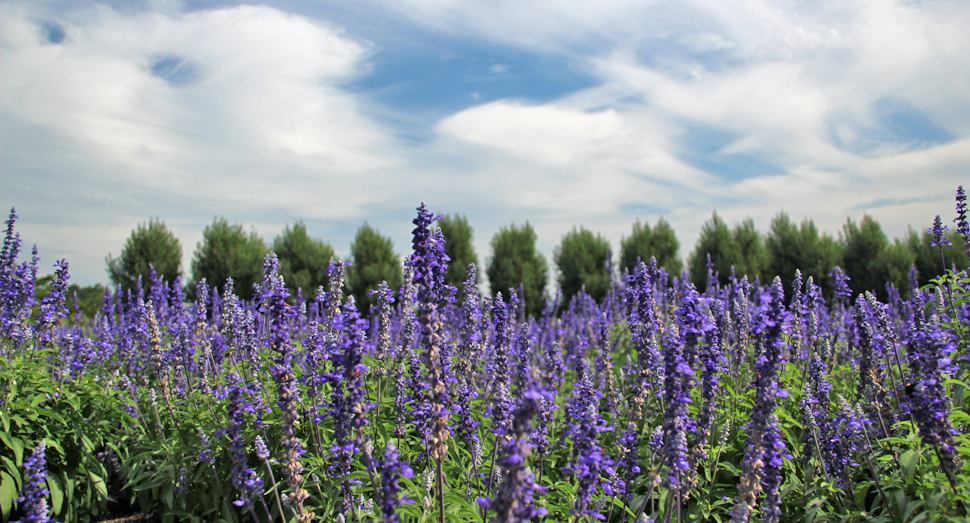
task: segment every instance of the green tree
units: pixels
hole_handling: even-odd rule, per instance
[[[298,221],[292,228],[287,224],[280,236],[274,239],[273,250],[277,255],[280,266],[279,270],[291,294],[295,296],[298,289],[302,289],[303,298],[309,300],[315,298],[318,287],[327,284],[327,264],[335,255],[333,248],[329,243],[309,237],[306,226],[302,221]]]
[[[142,286],[147,291],[151,284],[149,280],[150,266],[154,266],[157,276],[167,282],[171,282],[181,275],[182,251],[181,243],[159,218],[154,218],[145,223],[139,223],[126,241],[118,258],[113,258],[110,254],[106,257],[107,271],[113,284],[122,286],[123,291],[131,290],[137,283],[139,275],[142,279]]]
[[[457,288],[456,300],[460,304],[464,300],[463,287],[468,267],[472,263],[478,266],[478,258],[473,246],[473,229],[464,215],[446,215],[437,222],[442,231],[445,241],[445,250],[450,259],[448,270],[446,274],[446,283],[453,285]],[[476,271],[476,285],[478,275]]]
[[[792,285],[796,270],[800,270],[804,278],[812,277],[814,283],[822,288],[825,295],[830,295],[831,284],[828,274],[836,266],[841,265],[841,246],[834,238],[826,234],[821,235],[812,220],[806,219],[798,227],[785,212],[780,212],[773,220],[765,242],[769,259],[767,270],[768,277],[779,276],[783,283],[787,296],[791,297]]]
[[[731,230],[715,210],[711,219],[704,224],[696,246],[688,261],[688,269],[691,282],[701,290],[707,287],[707,260],[708,254],[721,283],[727,283],[733,266],[737,277],[747,276],[752,280],[763,277],[768,265],[768,254],[762,237],[757,230],[752,219],[748,218]]]
[[[887,245],[878,255],[871,267],[874,273],[874,278],[883,283],[876,291],[877,298],[885,302],[889,296],[885,286],[886,283],[892,283],[902,293],[904,297],[908,295],[909,289],[908,281],[910,269],[916,262],[916,256],[911,250],[906,242],[896,239],[892,243]]]
[[[189,288],[190,294],[194,294],[196,286],[201,279],[205,278],[210,287],[218,287],[220,294],[224,289],[226,280],[231,277],[234,282],[233,287],[235,294],[248,301],[253,298],[255,284],[261,281],[263,259],[269,250],[255,230],[247,234],[244,230],[242,224],[229,224],[225,217],[214,218],[214,222],[203,230],[203,241],[198,243],[193,256],[192,267],[193,278]]]
[[[958,271],[968,268],[968,261],[964,247],[962,238],[954,231],[945,232],[945,236],[952,244],[943,247],[943,257],[941,258],[939,247],[931,247],[932,237],[924,231],[919,232],[910,228],[904,242],[913,256],[913,262],[918,272],[918,281],[921,286],[943,274],[943,264],[946,263],[946,268],[951,269],[954,265]],[[901,291],[907,288],[908,284],[899,286]]]
[[[842,235],[842,255],[843,259],[842,268],[850,279],[848,283],[854,294],[867,291],[879,291],[884,288],[885,282],[876,270],[876,261],[884,249],[889,246],[889,241],[879,222],[869,215],[864,215],[862,220],[857,224],[849,217],[843,226]]]
[[[545,258],[536,249],[536,234],[532,226],[527,221],[523,226],[510,225],[499,230],[491,240],[492,255],[486,270],[492,297],[499,292],[507,293],[509,289],[523,287],[523,294],[520,298],[524,300],[527,313],[534,316],[540,315],[545,305],[545,289],[548,273]]]
[[[567,304],[584,286],[588,295],[601,304],[610,289],[610,276],[608,269],[610,254],[610,245],[607,239],[581,226],[564,235],[559,246],[554,250],[554,261],[558,270],[558,282],[563,295],[563,300]]]
[[[646,263],[652,258],[656,258],[658,266],[662,267],[670,274],[681,274],[684,265],[678,255],[680,244],[673,229],[662,216],[652,229],[648,223],[641,223],[638,218],[633,225],[633,230],[631,236],[621,240],[620,264],[620,271],[628,270],[632,273],[635,269],[638,259]]]
[[[403,282],[403,268],[398,256],[394,253],[391,239],[380,235],[379,231],[365,223],[358,230],[350,247],[351,266],[347,270],[346,279],[350,294],[354,296],[358,309],[365,315],[369,314],[371,308],[376,302],[376,296],[368,296],[370,291],[378,288],[381,282],[386,281],[391,290],[400,288]]]

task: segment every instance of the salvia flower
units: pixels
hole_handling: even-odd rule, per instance
[[[30,457],[23,462],[24,474],[24,480],[20,495],[17,499],[21,513],[26,514],[24,518],[15,523],[51,523],[50,511],[45,497],[50,493],[46,488],[47,473],[45,452],[47,447],[44,442],[40,442],[34,450]]]
[[[970,224],[967,219],[968,210],[966,194],[962,186],[958,186],[956,197],[956,208],[957,216],[954,220],[957,224],[957,231],[964,240],[965,252],[970,259]]]
[[[523,392],[514,412],[511,428],[506,433],[507,438],[502,443],[501,468],[503,472],[502,480],[489,504],[489,508],[497,513],[491,520],[495,523],[525,523],[538,516],[547,514],[546,509],[535,506],[534,499],[535,491],[543,489],[535,484],[535,477],[526,463],[532,451],[527,439],[532,427],[532,421],[540,409],[540,403],[543,397],[549,402],[552,396],[536,388],[535,384],[529,384],[528,388]]]
[[[943,225],[940,215],[937,215],[934,219],[933,225],[926,233],[932,236],[931,245],[933,247],[941,247],[953,244],[945,237],[945,232],[949,230],[948,227]]]

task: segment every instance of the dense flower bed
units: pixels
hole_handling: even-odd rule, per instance
[[[151,281],[149,293],[108,293],[94,322],[66,322],[68,262],[59,262],[53,290],[40,304],[31,303],[37,263],[17,263],[20,245],[11,216],[0,262],[0,505],[3,521],[98,521],[123,507],[158,513],[164,521],[683,521],[902,521],[965,519],[970,508],[970,408],[967,404],[970,277],[950,274],[926,288],[890,289],[888,304],[866,294],[851,298],[840,270],[834,271],[835,295],[827,300],[813,281],[797,277],[793,288],[734,279],[722,287],[713,276],[704,292],[648,262],[632,274],[616,276],[603,304],[580,292],[570,303],[550,302],[541,317],[528,317],[514,289],[493,298],[480,296],[471,267],[461,304],[444,280],[448,260],[432,214],[422,204],[416,221],[403,289],[380,288],[373,318],[361,318],[352,299],[343,298],[343,265],[331,262],[329,286],[311,303],[289,295],[270,254],[253,303],[239,301],[230,283],[220,296],[201,281],[194,303],[185,300],[178,282]]]

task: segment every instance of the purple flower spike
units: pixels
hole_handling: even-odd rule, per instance
[[[50,513],[45,496],[51,493],[46,488],[47,475],[45,454],[46,448],[45,443],[41,441],[35,449],[31,456],[24,461],[23,467],[25,471],[23,487],[17,501],[21,510],[25,515],[24,519],[12,523],[53,523],[54,520],[50,518]]]
[[[970,258],[970,225],[967,220],[968,208],[966,194],[961,184],[958,188],[956,195],[956,208],[957,216],[954,220],[957,224],[957,231],[964,240],[965,248],[968,258]]]
[[[381,489],[380,504],[385,523],[399,523],[400,519],[396,512],[396,507],[407,504],[413,504],[415,501],[400,496],[401,488],[398,482],[401,477],[409,479],[413,477],[413,471],[407,463],[400,461],[398,452],[392,441],[387,443],[382,460],[378,460],[378,467],[381,471]]]
[[[945,236],[944,233],[949,230],[948,227],[943,225],[941,217],[937,215],[934,220],[933,226],[929,229],[927,234],[932,235],[933,239],[931,242],[931,247],[953,245]]]

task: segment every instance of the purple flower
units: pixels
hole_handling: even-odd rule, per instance
[[[385,523],[398,523],[400,519],[396,512],[396,507],[406,504],[413,504],[415,501],[400,496],[401,488],[398,481],[402,477],[409,479],[413,478],[413,470],[407,463],[400,461],[398,452],[393,442],[389,441],[384,451],[383,458],[378,460],[377,466],[381,473],[381,489],[380,504]]]
[[[931,246],[934,247],[938,246],[942,248],[943,246],[952,245],[952,244],[945,236],[945,232],[949,230],[948,227],[943,225],[940,215],[937,215],[934,220],[933,225],[928,231],[927,234],[931,235],[933,238],[931,242]]]
[[[65,316],[67,311],[65,303],[69,277],[68,270],[68,261],[61,260],[54,264],[57,268],[50,293],[41,300],[38,322],[42,345],[50,343],[52,339],[54,326]]]
[[[956,197],[956,208],[957,216],[954,220],[957,224],[957,231],[963,239],[967,256],[970,258],[970,225],[967,220],[968,208],[966,194],[962,186],[958,186]]]
[[[418,215],[413,221],[413,252],[405,263],[412,269],[418,308],[418,320],[421,330],[419,339],[426,367],[428,387],[424,391],[422,402],[425,413],[419,421],[425,435],[429,452],[434,460],[441,464],[447,454],[447,441],[450,436],[448,417],[451,403],[448,385],[453,380],[449,377],[448,356],[445,346],[443,322],[439,308],[454,301],[455,288],[445,283],[445,277],[450,259],[445,252],[445,243],[441,230],[430,231],[431,224],[440,217],[432,215],[423,202],[418,209]]]
[[[31,336],[28,320],[34,300],[34,296],[38,258],[36,245],[33,249],[31,261],[17,264],[17,259],[21,246],[20,235],[14,232],[14,227],[17,217],[15,210],[11,208],[0,258],[0,339],[11,339],[17,345]]]
[[[500,465],[503,472],[502,481],[490,502],[489,508],[497,513],[491,520],[495,523],[522,523],[547,513],[546,509],[535,507],[534,502],[535,491],[543,489],[535,484],[535,477],[526,463],[531,451],[528,441],[528,435],[532,427],[532,421],[540,409],[542,400],[551,401],[551,396],[537,389],[533,382],[523,393],[517,404],[510,429],[504,434],[508,437],[503,441]]]
[[[50,517],[50,513],[45,496],[51,493],[46,489],[47,474],[45,454],[46,448],[45,444],[42,440],[35,448],[31,456],[24,461],[23,466],[25,471],[23,485],[17,501],[21,512],[25,514],[24,518],[13,523],[48,523],[54,521]]]
[[[759,341],[759,353],[756,361],[754,386],[756,390],[755,404],[748,427],[748,437],[743,466],[743,473],[732,513],[732,522],[747,522],[756,503],[758,494],[764,489],[765,499],[761,509],[764,523],[776,523],[780,515],[778,490],[781,482],[781,468],[784,459],[791,459],[780,437],[780,433],[774,411],[777,403],[776,397],[787,397],[787,391],[778,389],[776,378],[785,353],[784,326],[788,316],[784,306],[784,291],[780,280],[777,276],[769,290],[761,294],[754,329]]]
[[[582,376],[575,385],[573,394],[566,411],[567,419],[575,420],[569,427],[569,434],[573,442],[573,452],[576,457],[563,471],[574,474],[577,482],[576,502],[571,512],[578,517],[591,516],[600,520],[606,518],[595,509],[592,499],[597,490],[601,490],[607,495],[612,495],[612,485],[609,478],[615,474],[614,461],[604,453],[598,442],[598,434],[612,430],[605,424],[598,411],[598,404],[603,395],[593,387],[584,368]]]

